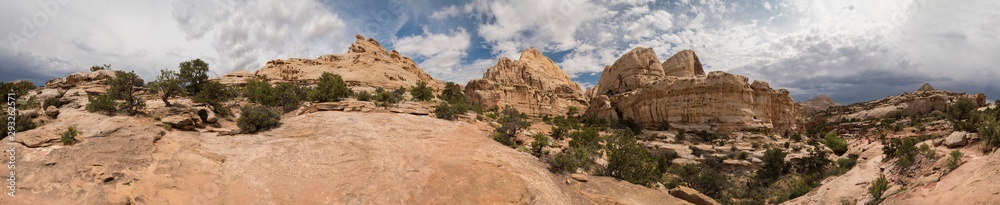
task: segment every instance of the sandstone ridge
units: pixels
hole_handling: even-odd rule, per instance
[[[550,59],[534,48],[530,48],[523,51],[518,61],[503,57],[483,75],[483,78],[470,81],[465,88],[465,92],[469,101],[487,108],[494,107],[504,108],[510,106],[530,115],[565,115],[571,106],[576,107],[582,111],[587,105],[587,100],[583,96],[581,88],[557,65]]]
[[[338,55],[323,55],[316,59],[305,59],[297,58],[272,60],[268,62],[261,68],[254,72],[255,77],[273,81],[299,81],[312,82],[318,79],[324,71],[340,75],[351,87],[376,87],[387,88],[408,87],[414,85],[418,81],[426,81],[430,87],[443,88],[443,83],[435,79],[418,67],[412,59],[402,55],[394,50],[388,51],[375,40],[370,38],[366,39],[362,35],[357,35],[356,40],[349,48],[346,53]]]
[[[657,128],[667,126],[692,130],[706,130],[726,132],[741,130],[757,130],[775,133],[784,133],[798,131],[803,121],[802,108],[792,100],[787,89],[773,90],[766,82],[760,81],[749,83],[747,77],[716,71],[705,74],[695,53],[689,50],[680,52],[661,64],[652,49],[639,47],[625,54],[612,65],[605,68],[597,86],[590,93],[591,101],[585,115],[616,121],[630,119],[643,126]]]

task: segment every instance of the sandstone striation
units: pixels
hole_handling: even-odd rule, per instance
[[[605,68],[598,85],[591,92],[593,96],[585,115],[616,121],[630,119],[637,123],[646,127],[660,127],[664,125],[691,130],[709,130],[727,132],[742,130],[756,130],[780,133],[799,131],[803,121],[802,108],[792,100],[787,90],[773,90],[766,82],[754,81],[751,85],[746,77],[718,71],[714,71],[704,75],[700,63],[693,51],[683,51],[661,64],[652,49],[639,47],[625,54],[612,65]]]
[[[834,106],[839,106],[839,104],[829,97],[821,94],[807,101],[800,103],[803,106],[805,115],[810,116],[828,108]]]
[[[340,75],[349,86],[356,87],[379,87],[388,89],[415,85],[419,81],[427,82],[429,86],[439,89],[443,87],[443,83],[433,78],[416,65],[414,61],[408,57],[401,55],[396,50],[388,51],[382,47],[380,43],[370,38],[366,40],[362,35],[356,35],[356,42],[351,45],[346,53],[338,55],[323,55],[316,59],[306,59],[296,58],[271,60],[254,73],[255,77],[277,82],[284,81],[291,81],[311,83],[317,80],[324,72],[328,72]]]
[[[557,65],[550,59],[532,47],[523,51],[518,61],[513,60],[503,57],[483,75],[483,78],[470,81],[464,90],[469,102],[481,105],[486,108],[495,107],[501,108],[510,106],[520,111],[534,116],[545,115],[565,115],[571,106],[577,107],[581,112],[588,104],[579,85],[571,81],[570,77]]]

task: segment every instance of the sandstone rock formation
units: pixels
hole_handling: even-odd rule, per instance
[[[239,70],[227,74],[218,78],[209,79],[218,82],[225,85],[242,86],[246,84],[247,80],[254,78],[254,74],[246,70]]]
[[[807,101],[801,103],[804,109],[805,116],[810,116],[818,112],[826,109],[833,106],[837,106],[841,105],[837,103],[834,100],[827,96],[821,94]]]
[[[408,57],[400,55],[397,51],[388,51],[380,45],[380,43],[370,38],[366,40],[362,35],[356,35],[356,42],[352,44],[346,53],[338,55],[323,55],[316,59],[304,59],[296,58],[281,60],[281,59],[269,61],[261,68],[253,73],[256,77],[274,81],[304,81],[308,83],[316,81],[324,71],[340,75],[349,86],[356,87],[378,87],[390,89],[415,85],[417,81],[427,82],[429,86],[439,89],[443,87],[443,83],[433,78],[418,67],[414,61]]]
[[[787,90],[772,90],[766,82],[756,81],[749,83],[746,77],[713,70],[705,76],[693,50],[680,52],[661,64],[652,49],[639,47],[625,54],[612,65],[605,68],[597,86],[591,91],[593,97],[585,114],[613,121],[631,119],[641,125],[648,127],[661,127],[666,124],[690,130],[710,130],[726,132],[741,130],[758,130],[776,133],[786,133],[800,130],[803,121],[802,108],[791,99]]]
[[[556,116],[566,115],[570,106],[576,107],[582,112],[587,105],[587,99],[583,97],[581,89],[564,71],[550,59],[532,47],[523,51],[519,59],[515,61],[503,57],[483,75],[483,78],[470,81],[464,89],[469,102],[481,105],[486,108],[497,107],[502,108],[509,106],[527,114],[536,116],[545,114]]]
[[[917,91],[931,91],[936,90],[935,88],[928,83],[924,83]]]
[[[919,91],[911,93],[904,93],[894,96],[890,96],[882,99],[852,104],[840,109],[834,111],[830,110],[820,111],[812,117],[818,117],[825,118],[829,121],[835,121],[843,119],[866,119],[879,118],[888,115],[897,113],[906,116],[920,114],[925,114],[937,111],[945,112],[955,103],[961,100],[970,100],[978,107],[986,106],[986,97],[983,93],[971,94],[961,93],[935,89],[923,89],[930,86],[926,84]]]

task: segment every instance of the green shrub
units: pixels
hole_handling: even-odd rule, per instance
[[[438,97],[440,99],[453,104],[460,102],[464,103],[466,100],[464,94],[464,92],[459,85],[452,82],[447,82],[444,89]]]
[[[837,161],[838,166],[842,168],[846,168],[848,169],[852,168],[856,165],[857,159],[848,157],[849,158],[839,158]]]
[[[880,177],[872,181],[868,190],[870,195],[872,196],[874,201],[880,201],[880,197],[881,198],[883,193],[888,189],[888,182],[885,176],[884,175],[880,175]]]
[[[336,102],[340,101],[344,98],[350,97],[352,93],[341,76],[327,72],[324,72],[319,79],[315,88],[309,92],[309,99],[313,101],[322,102]]]
[[[660,180],[662,172],[657,172],[661,169],[656,158],[655,158],[644,148],[638,143],[632,133],[619,133],[613,136],[607,147],[608,157],[608,163],[606,171],[608,175],[620,179],[636,184],[647,186],[651,186]]]
[[[447,102],[443,102],[435,107],[435,117],[442,119],[451,120],[457,120],[458,116],[467,112],[467,108],[463,105],[451,105]]]
[[[787,154],[782,149],[773,148],[765,151],[762,161],[764,162],[763,166],[758,170],[754,178],[761,184],[765,186],[770,184],[777,180],[780,177],[784,170],[786,165],[784,159]]]
[[[22,96],[27,95],[28,91],[32,90],[36,88],[33,83],[26,81],[15,81],[13,82],[0,82],[0,92],[7,93],[13,93],[17,96]]]
[[[88,96],[89,104],[86,105],[86,110],[90,112],[96,113],[113,114],[116,110],[115,103],[113,99],[107,95],[100,95],[96,96]]]
[[[58,96],[46,99],[43,103],[42,107],[44,108],[48,108],[50,106],[61,107],[63,104],[61,100],[61,99],[63,96],[63,94],[59,94]]]
[[[396,92],[400,90],[398,88],[396,91],[390,92],[382,88],[377,88],[375,92],[374,100],[376,101],[377,106],[386,107],[393,106],[402,101],[404,92]]]
[[[14,131],[19,132],[36,128],[38,125],[30,120],[31,119],[17,115],[14,122]],[[5,128],[0,134],[0,139],[6,138],[10,132],[10,125],[8,113],[4,112],[3,116],[0,117],[0,121]]]
[[[949,168],[953,170],[957,168],[960,164],[962,160],[963,153],[962,152],[958,150],[955,150],[950,153],[950,157],[948,162]]]
[[[685,133],[686,133],[685,129],[679,129],[678,133],[676,135],[676,139],[678,142],[681,141],[685,140]]]
[[[676,175],[690,187],[708,196],[720,201],[728,198],[725,193],[725,190],[729,189],[731,186],[727,176],[717,170],[721,170],[721,159],[713,157],[706,157],[702,164],[698,165],[694,164],[689,164],[672,168],[670,172]]]
[[[243,94],[249,102],[265,105],[271,105],[275,104],[274,94],[272,94],[272,88],[271,84],[267,81],[255,79],[249,79],[244,86]]]
[[[567,114],[567,118],[573,118],[579,113],[579,109],[577,107],[573,106],[569,106],[568,109]]]
[[[816,176],[824,174],[827,170],[830,164],[834,162],[827,158],[827,152],[820,146],[813,146],[809,151],[808,157],[801,158],[800,162],[796,164],[797,172],[803,175],[808,176]],[[766,152],[765,155],[766,158]]]
[[[577,168],[590,169],[595,163],[595,159],[601,155],[600,151],[602,148],[600,142],[600,136],[596,129],[596,128],[591,127],[581,130],[574,131],[568,136],[572,139],[569,143],[569,148],[563,152],[555,155],[550,162],[552,171],[557,173],[562,172],[574,172]]]
[[[512,147],[516,147],[515,136],[523,129],[530,126],[530,123],[527,119],[527,115],[524,114],[511,107],[508,107],[503,110],[502,114],[498,120],[501,126],[495,130],[501,134],[498,141],[507,146]]]
[[[745,160],[749,160],[749,153],[745,151],[741,151],[739,154],[737,159],[747,161]]]
[[[275,84],[273,92],[275,98],[274,105],[267,105],[270,106],[274,106],[281,107],[284,112],[289,112],[299,108],[304,101],[305,101],[307,97],[308,89],[301,86],[286,82],[280,82]]]
[[[531,152],[537,157],[542,157],[544,153],[543,152],[543,148],[549,145],[549,137],[543,134],[539,133],[534,135],[534,142],[531,143]]]
[[[356,96],[355,96],[358,101],[368,101],[372,100],[373,97],[371,93],[366,90],[362,90],[362,91],[356,93]]]
[[[123,110],[130,115],[136,115],[141,109],[145,108],[145,101],[135,94],[140,90],[136,87],[143,87],[143,80],[137,76],[133,70],[127,73],[122,71],[116,71],[116,78],[111,78],[106,81],[110,87],[107,94],[112,100],[121,101],[123,102],[116,106]]]
[[[919,153],[915,145],[919,139],[917,138],[907,138],[903,139],[895,138],[891,139],[887,146],[883,147],[883,151],[888,157],[886,158],[897,158],[898,160],[896,164],[897,168],[904,169],[910,167],[913,163],[916,157]]]
[[[802,138],[801,134],[797,133],[795,133],[789,138],[792,140],[796,142],[800,142]]]
[[[215,113],[223,117],[231,116],[231,112],[228,108],[223,105],[223,103],[231,99],[235,96],[226,86],[218,82],[210,81],[202,84],[201,92],[194,94],[193,101],[199,103],[205,103],[209,105]]]
[[[846,152],[848,149],[848,145],[849,145],[844,139],[839,137],[837,133],[833,131],[827,133],[824,139],[824,144],[832,150],[833,150],[834,154],[838,155],[839,156]]]
[[[931,147],[927,144],[925,143],[920,145],[920,152],[924,154],[923,155],[929,159],[934,159],[936,156],[936,152],[930,148]]]
[[[191,95],[195,95],[201,91],[202,84],[208,82],[208,77],[209,65],[200,59],[192,60],[180,63],[179,66],[178,80],[180,80],[187,93]]]
[[[77,136],[79,132],[78,131],[75,127],[71,126],[67,129],[67,131],[63,133],[62,134],[60,140],[64,145],[70,145],[76,142],[75,136],[76,137]]]
[[[990,153],[996,148],[1000,147],[1000,123],[998,123],[996,115],[992,115],[988,113],[984,113],[979,115],[979,125],[977,129],[982,145],[984,153]],[[995,109],[991,112],[997,112]]]
[[[410,91],[412,99],[416,101],[429,101],[434,98],[433,91],[433,89],[427,86],[427,82],[419,81],[415,84],[417,85],[412,86]]]
[[[243,107],[241,115],[237,120],[237,124],[242,133],[254,133],[271,129],[280,125],[280,113],[266,106],[253,104],[250,104]]]
[[[157,75],[157,79],[148,85],[152,91],[158,92],[163,94],[161,99],[167,107],[171,106],[168,99],[172,97],[185,94],[186,91],[183,86],[183,83],[179,77],[178,73],[173,71],[163,69],[158,77]]]
[[[90,69],[91,72],[93,72],[101,70],[111,70],[111,66],[110,64],[106,64],[102,66],[92,66]]]
[[[954,122],[959,122],[968,119],[972,118],[976,107],[975,102],[969,99],[960,99],[954,104],[949,108],[947,113],[950,120]]]

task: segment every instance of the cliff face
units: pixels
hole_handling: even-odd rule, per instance
[[[407,87],[415,85],[417,81],[423,81],[438,89],[443,88],[443,83],[435,79],[418,67],[414,61],[408,57],[400,55],[396,50],[388,51],[372,38],[366,40],[362,35],[356,35],[356,42],[352,44],[346,53],[338,55],[323,55],[316,59],[303,59],[297,58],[272,60],[253,73],[255,77],[274,81],[300,81],[311,82],[316,80],[325,72],[341,75],[349,86],[370,87],[395,88],[402,86]]]
[[[557,65],[550,59],[532,47],[523,51],[519,59],[515,61],[507,58],[502,58],[484,74],[483,78],[470,81],[464,89],[469,102],[479,104],[487,108],[496,106],[501,108],[509,106],[527,114],[537,116],[545,114],[550,115],[565,115],[571,106],[577,107],[581,111],[586,107],[587,103],[579,86],[571,80],[569,76]]]
[[[804,109],[806,116],[811,116],[830,107],[835,106],[840,106],[833,99],[825,95],[819,95],[811,99],[801,103]]]
[[[612,65],[606,68],[595,90],[591,103],[585,114],[614,121],[628,119],[647,127],[660,127],[665,124],[675,127],[691,130],[711,130],[725,132],[740,130],[758,130],[779,133],[798,131],[803,121],[802,108],[793,101],[787,90],[772,90],[767,83],[760,81],[749,83],[747,77],[716,71],[704,75],[700,63],[693,51],[682,51],[661,65],[651,49],[645,48],[636,48],[626,54]],[[663,65],[669,65],[671,72],[664,72]]]

